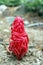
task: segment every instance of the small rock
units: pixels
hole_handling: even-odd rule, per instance
[[[3,21],[0,21],[0,25],[4,23]]]
[[[0,14],[2,14],[2,11],[0,11]]]
[[[33,65],[40,65],[41,61],[39,59],[35,58],[33,62]]]
[[[9,30],[7,29],[2,30],[5,32],[9,32]]]
[[[21,62],[20,65],[23,65]]]
[[[30,23],[26,20],[25,22],[24,20],[24,24],[27,25]]]
[[[0,11],[4,12],[7,8],[5,5],[0,5]]]
[[[36,63],[31,64],[33,65],[40,65],[40,62]]]
[[[37,51],[36,54],[37,57],[39,57],[43,54],[42,53],[41,51]]]
[[[22,64],[24,65],[30,65],[30,63],[29,62],[25,62],[25,63]]]

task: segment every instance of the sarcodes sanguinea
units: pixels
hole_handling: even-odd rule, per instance
[[[29,41],[29,38],[25,30],[24,26],[24,22],[22,18],[20,17],[16,17],[13,22],[11,26],[11,32],[10,39],[9,48],[8,46],[9,51],[13,51],[12,52],[16,57],[18,60],[22,59],[25,54],[27,53]]]

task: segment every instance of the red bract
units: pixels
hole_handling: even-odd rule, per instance
[[[12,51],[13,54],[16,55],[17,59],[20,59],[18,60],[22,59],[22,57],[26,54],[28,49],[28,45],[29,39],[26,32],[25,33],[24,25],[23,21],[21,17],[16,17],[14,21],[11,26],[11,35],[10,39],[9,50]]]

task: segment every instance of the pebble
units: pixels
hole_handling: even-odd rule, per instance
[[[42,56],[42,52],[41,51],[37,51],[36,54],[37,58],[38,57]]]
[[[24,23],[26,25],[30,24],[29,23],[29,21],[25,20]]]
[[[1,14],[2,14],[1,10],[0,13]]]
[[[7,29],[2,30],[5,32],[9,32],[9,30]]]
[[[3,21],[0,21],[0,25],[4,23]]]
[[[24,65],[30,65],[30,63],[29,62],[25,62],[25,63],[22,64]]]
[[[40,62],[36,63],[31,64],[33,65],[40,65]]]

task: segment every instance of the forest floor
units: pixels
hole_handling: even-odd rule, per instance
[[[15,7],[7,7],[7,9],[1,14],[0,15],[0,65],[43,65],[43,28],[41,27],[29,27],[31,28],[25,27],[25,31],[26,30],[28,34],[30,39],[29,46],[27,54],[23,57],[23,59],[19,61],[20,60],[15,59],[17,58],[11,54],[7,54],[7,50],[5,48],[3,44],[7,45],[5,46],[8,47],[9,43],[10,30],[10,26],[12,22],[16,16],[21,16],[24,20],[25,24],[30,24],[37,23],[41,22],[39,23],[43,22],[43,17],[40,17],[36,14],[38,13],[31,13],[33,12],[27,13],[25,13],[24,10],[20,9],[18,9],[18,7],[13,8]]]

